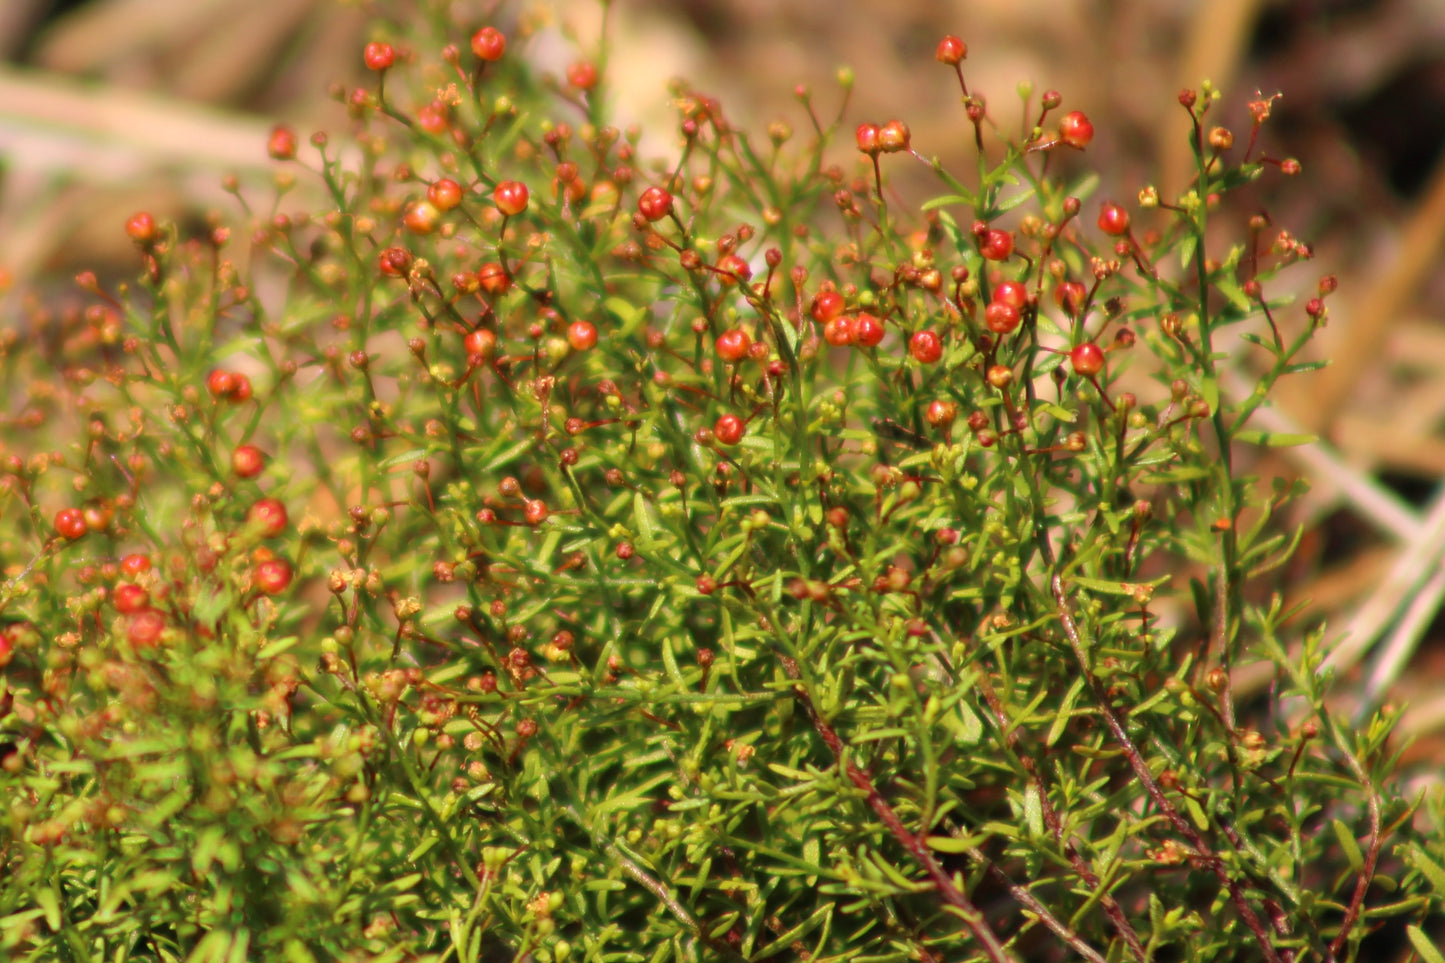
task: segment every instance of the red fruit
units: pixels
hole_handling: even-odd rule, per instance
[[[855,135],[858,149],[865,154],[875,155],[881,150],[880,139],[880,130],[877,125],[870,123],[863,123],[856,128]]]
[[[673,197],[670,192],[660,187],[649,187],[641,195],[638,202],[638,210],[645,219],[650,222],[655,222],[669,215],[673,209]]]
[[[1091,141],[1094,134],[1094,129],[1092,124],[1084,113],[1080,111],[1071,111],[1061,118],[1059,124],[1059,138],[1066,144],[1077,149],[1084,149]]]
[[[218,400],[232,397],[237,389],[237,377],[235,373],[220,369],[213,369],[207,377],[207,388],[210,394]]]
[[[537,525],[546,521],[549,516],[549,509],[545,502],[538,499],[526,500],[524,507],[524,518],[528,525]]]
[[[230,399],[234,402],[243,402],[249,400],[252,396],[252,386],[248,378],[245,374],[237,373],[234,376],[234,387],[230,395]]]
[[[291,584],[293,573],[290,563],[283,559],[274,557],[258,563],[253,573],[253,585],[266,595],[276,595],[286,590]]]
[[[124,614],[131,614],[136,613],[148,607],[150,600],[149,592],[143,587],[129,582],[124,582],[116,586],[112,594],[112,602],[117,612]]]
[[[1010,303],[999,301],[992,301],[985,309],[985,324],[992,331],[999,334],[1009,334],[1019,326],[1021,316],[1018,308]]]
[[[268,140],[267,149],[269,156],[278,160],[289,160],[295,158],[297,147],[296,136],[294,130],[285,124],[279,124],[273,127]]]
[[[408,250],[398,247],[391,247],[382,251],[378,258],[379,270],[383,276],[397,278],[404,278],[408,276],[412,262],[412,255]]]
[[[112,508],[104,503],[92,502],[82,507],[81,512],[88,531],[94,531],[103,532],[109,529],[113,514]]]
[[[506,37],[502,32],[493,27],[489,26],[480,29],[471,37],[471,49],[478,58],[485,61],[496,61],[502,57],[506,48]]]
[[[952,424],[956,418],[958,413],[957,404],[951,401],[935,400],[930,402],[925,411],[925,419],[931,426],[941,428]]]
[[[139,245],[147,247],[155,243],[159,236],[159,229],[152,215],[148,212],[142,211],[135,214],[128,220],[125,226],[126,233]]]
[[[883,339],[886,333],[883,321],[875,316],[865,312],[860,312],[856,317],[854,328],[854,336],[857,344],[866,347],[876,347]]]
[[[427,133],[437,136],[444,134],[448,131],[450,124],[450,111],[446,104],[434,101],[420,107],[417,112],[417,121],[418,127]]]
[[[718,418],[713,429],[713,435],[720,444],[731,446],[738,444],[745,434],[745,422],[738,416],[731,414],[727,414]]]
[[[449,211],[460,205],[464,191],[457,182],[449,178],[444,178],[435,182],[428,187],[427,198],[435,208],[442,212]]]
[[[518,181],[503,181],[496,186],[493,192],[493,200],[495,205],[504,215],[511,216],[519,215],[527,209],[529,198],[529,191],[525,184]]]
[[[389,43],[373,42],[366,45],[363,52],[363,60],[368,69],[379,72],[389,69],[395,62],[395,50]]]
[[[1021,281],[1007,280],[1001,282],[995,286],[991,301],[1008,304],[1017,309],[1022,310],[1028,302],[1028,293],[1027,288]]]
[[[748,334],[740,328],[726,330],[716,338],[715,349],[718,355],[725,361],[735,363],[742,360],[747,355],[752,343]]]
[[[722,273],[723,284],[731,283],[735,280],[746,282],[752,277],[752,269],[745,259],[735,254],[729,254],[718,260],[717,269]]]
[[[996,229],[989,229],[982,236],[980,240],[980,252],[983,257],[990,260],[1001,261],[1005,260],[1012,254],[1014,247],[1012,232]]]
[[[264,536],[273,537],[282,533],[288,525],[288,515],[285,505],[277,499],[268,497],[259,499],[249,508],[247,515],[247,523],[258,526]]]
[[[577,61],[567,66],[566,75],[568,83],[576,89],[584,91],[590,91],[596,86],[598,79],[598,72],[596,66],[589,61]]]
[[[4,667],[10,663],[13,657],[14,647],[14,641],[11,633],[7,631],[0,631],[0,668]]]
[[[1073,348],[1070,354],[1070,361],[1075,372],[1083,376],[1094,376],[1104,369],[1105,362],[1104,353],[1097,344],[1090,342],[1085,342]]]
[[[73,541],[82,537],[88,532],[88,527],[85,521],[83,513],[78,509],[72,508],[66,508],[58,511],[54,517],[54,526],[56,533],[68,540]]]
[[[567,340],[572,349],[579,352],[588,350],[596,345],[598,338],[597,328],[590,322],[582,320],[571,323],[567,330]]]
[[[487,329],[478,329],[470,332],[464,337],[464,347],[469,356],[478,356],[484,358],[490,357],[495,350],[496,340],[495,334]]]
[[[119,565],[121,573],[132,579],[144,572],[151,570],[152,564],[148,556],[142,553],[133,553],[123,557]]]
[[[132,614],[128,620],[126,631],[128,640],[132,647],[139,649],[155,647],[159,642],[166,627],[166,620],[163,614],[153,609],[143,609]]]
[[[908,150],[911,144],[911,133],[907,125],[898,120],[891,120],[880,129],[878,135],[878,144],[881,151],[890,153]]]
[[[930,364],[935,363],[943,357],[943,347],[939,336],[931,330],[924,330],[916,333],[911,337],[909,344],[909,351],[913,358],[922,364]]]
[[[824,338],[827,343],[836,347],[845,347],[853,344],[856,339],[856,321],[852,316],[843,315],[828,321],[824,326]]]
[[[1130,218],[1128,212],[1120,206],[1111,202],[1107,202],[1102,206],[1098,221],[1098,228],[1105,233],[1114,236],[1122,236],[1128,232],[1130,224]]]
[[[1073,281],[1067,281],[1056,284],[1053,294],[1056,304],[1070,315],[1076,314],[1082,306],[1087,295],[1086,289],[1082,283]]]
[[[440,224],[441,216],[440,212],[434,204],[428,200],[414,202],[408,206],[403,217],[403,222],[407,229],[418,235],[428,235],[434,232]]]
[[[821,323],[825,323],[841,315],[845,307],[845,301],[841,294],[834,291],[821,291],[814,298],[811,304],[810,313],[815,320]]]
[[[946,35],[939,43],[936,50],[936,60],[942,63],[955,66],[967,57],[967,46],[959,37],[952,35]]]
[[[249,444],[243,444],[234,449],[232,457],[232,470],[239,478],[251,478],[261,473],[265,467],[266,457],[263,451],[257,447]]]
[[[484,292],[498,297],[508,292],[511,286],[511,280],[502,264],[495,262],[487,262],[480,266],[476,275],[479,286]]]

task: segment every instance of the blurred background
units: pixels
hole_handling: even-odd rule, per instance
[[[1320,444],[1264,454],[1254,467],[1263,475],[1309,475],[1316,489],[1295,517],[1306,529],[1300,552],[1284,576],[1289,597],[1314,601],[1308,624],[1327,617],[1347,712],[1388,701],[1407,706],[1403,734],[1417,739],[1408,756],[1422,764],[1445,756],[1445,314],[1445,161],[1445,2],[1430,0],[616,0],[608,13],[608,91],[621,122],[646,126],[645,149],[666,154],[676,122],[666,86],[674,76],[720,99],[733,124],[757,132],[777,118],[808,129],[793,89],[805,83],[825,118],[841,100],[836,71],[847,64],[857,76],[846,121],[902,119],[912,127],[914,149],[967,171],[972,137],[951,72],[933,61],[938,38],[952,32],[969,44],[966,78],[1003,131],[1022,124],[1018,83],[1062,92],[1064,110],[1084,109],[1099,131],[1086,160],[1105,175],[1098,194],[1133,204],[1133,191],[1151,182],[1167,197],[1186,184],[1191,166],[1177,91],[1208,78],[1225,92],[1209,119],[1248,138],[1248,100],[1283,92],[1263,135],[1266,153],[1304,162],[1296,178],[1273,177],[1224,215],[1243,221],[1258,210],[1316,248],[1315,261],[1290,269],[1282,284],[1309,298],[1320,275],[1333,272],[1340,282],[1317,353],[1335,360],[1329,369],[1285,386],[1264,427],[1319,433]],[[342,132],[347,121],[327,94],[329,84],[366,82],[359,56],[375,14],[403,20],[411,4],[287,0],[0,0],[0,290],[0,325],[21,325],[26,299],[79,300],[69,280],[80,270],[123,276],[136,267],[122,224],[137,209],[200,224],[207,210],[238,211],[219,186],[226,173],[263,186],[272,168],[264,147],[272,123]],[[577,56],[596,57],[605,16],[595,0],[546,4],[456,3],[457,43],[487,19],[536,31],[518,50],[558,75]],[[918,177],[893,180],[907,197],[930,183],[920,164]],[[1250,390],[1249,361],[1239,358],[1234,389]],[[1268,682],[1245,666],[1236,682],[1245,690]],[[837,160],[851,169],[858,156],[845,148]]]

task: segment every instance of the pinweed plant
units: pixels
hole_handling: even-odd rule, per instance
[[[714,97],[678,86],[676,152],[651,159],[606,117],[606,58],[582,56],[558,79],[529,68],[527,19],[466,20],[441,3],[399,10],[360,54],[370,82],[335,92],[355,124],[346,134],[273,132],[274,190],[234,186],[238,212],[193,229],[135,214],[136,273],[122,282],[81,274],[73,306],[33,307],[2,344],[7,410],[1,463],[0,956],[13,961],[1001,961],[1333,961],[1415,957],[1436,963],[1445,868],[1439,802],[1401,794],[1387,713],[1349,726],[1327,711],[1322,630],[1269,589],[1294,540],[1277,519],[1299,485],[1261,485],[1243,472],[1258,445],[1293,443],[1251,425],[1274,383],[1315,366],[1301,358],[1336,282],[1309,276],[1309,244],[1229,203],[1236,187],[1299,170],[1266,152],[1271,98],[1255,98],[1248,131],[1214,126],[1210,85],[1179,94],[1178,129],[1194,145],[1195,177],[1180,196],[1093,197],[1092,122],[1055,92],[1023,96],[1023,128],[966,84],[964,41],[942,39],[940,81],[960,86],[959,137],[976,149],[977,169],[953,173],[915,151],[904,119],[858,125],[856,164],[829,160],[848,92],[797,92],[797,124],[739,131]],[[908,165],[942,186],[921,211],[904,209],[889,184]],[[1236,667],[1268,663],[1268,694],[1236,699]],[[1220,389],[1223,365],[1242,363],[1258,380],[1242,401]]]

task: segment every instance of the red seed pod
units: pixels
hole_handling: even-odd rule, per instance
[[[295,131],[289,126],[282,124],[274,126],[268,139],[267,150],[270,157],[277,160],[291,160],[296,156],[297,144]]]
[[[247,513],[247,523],[256,525],[265,537],[274,537],[285,531],[289,521],[288,513],[284,504],[278,499],[268,497],[259,499],[251,505]]]
[[[412,255],[408,250],[398,247],[391,247],[382,251],[378,258],[379,270],[383,276],[395,278],[404,278],[408,276],[412,262]]]
[[[861,311],[856,317],[854,327],[854,333],[855,343],[864,347],[875,347],[881,343],[884,338],[886,331],[883,320],[871,314]]]
[[[234,449],[232,456],[232,470],[239,478],[251,478],[260,474],[265,469],[266,457],[263,451],[254,445],[244,444]]]
[[[638,205],[639,212],[648,222],[653,223],[666,217],[672,212],[674,200],[672,194],[663,188],[654,186],[645,190],[639,198]]]
[[[130,582],[123,582],[116,586],[112,593],[111,600],[116,612],[123,614],[133,614],[149,607],[150,597],[148,590],[141,586]]]
[[[1010,257],[1014,249],[1014,242],[1012,232],[996,229],[989,229],[980,237],[980,254],[987,259],[997,261],[1002,261]]]
[[[819,292],[812,300],[810,311],[813,318],[820,323],[825,323],[841,315],[845,306],[844,298],[836,291],[827,290]]]
[[[880,136],[880,130],[877,125],[870,123],[863,123],[856,128],[855,135],[858,150],[866,154],[875,155],[881,151]]]
[[[443,178],[434,182],[428,187],[427,198],[436,209],[443,212],[449,211],[460,205],[464,193],[462,188],[455,180],[448,178]]]
[[[943,346],[938,334],[931,330],[924,330],[916,333],[910,338],[909,347],[910,353],[915,360],[922,364],[932,364],[937,362],[943,357]]]
[[[503,56],[507,43],[505,35],[494,27],[488,26],[480,29],[471,37],[471,48],[476,56],[483,61],[497,61]]]
[[[1009,303],[1000,301],[993,301],[985,307],[985,323],[990,330],[998,334],[1009,334],[1019,326],[1021,316],[1018,308]]]
[[[997,302],[1008,304],[1017,309],[1022,310],[1028,302],[1028,289],[1022,282],[1011,280],[1005,280],[995,286],[991,300]]]
[[[739,328],[734,328],[723,332],[716,340],[715,349],[718,355],[726,362],[735,363],[747,356],[752,344],[751,339],[745,331]]]
[[[291,584],[293,572],[290,562],[280,558],[270,558],[257,565],[253,573],[253,583],[257,589],[267,595],[276,595],[286,590]]]
[[[54,528],[57,534],[70,541],[76,540],[84,536],[89,530],[81,510],[74,508],[65,508],[58,511],[54,517]]]
[[[1107,202],[1102,206],[1098,221],[1098,226],[1101,231],[1112,236],[1122,236],[1128,232],[1130,224],[1130,218],[1128,212],[1120,206],[1111,202]]]
[[[743,438],[746,428],[745,422],[738,415],[726,414],[719,417],[715,423],[712,434],[717,441],[723,445],[732,446],[738,444]]]
[[[518,181],[501,181],[493,190],[493,202],[502,213],[508,216],[518,216],[527,209],[529,200],[529,191],[526,185]]]
[[[830,345],[837,347],[844,347],[852,345],[856,339],[856,319],[847,315],[843,315],[828,321],[824,326],[824,340]]]
[[[388,69],[395,63],[395,51],[391,43],[373,42],[366,45],[363,52],[363,59],[367,68],[373,71],[380,72]]]
[[[126,637],[133,648],[139,649],[152,648],[158,644],[167,625],[165,617],[162,613],[153,609],[143,609],[130,615],[126,625]]]
[[[1059,129],[1060,140],[1069,146],[1082,150],[1090,143],[1094,135],[1094,127],[1082,111],[1071,111],[1060,118]]]
[[[567,340],[572,349],[579,352],[588,350],[596,345],[598,338],[597,328],[590,322],[583,320],[579,320],[568,326],[567,333]]]
[[[911,147],[911,133],[907,125],[896,119],[890,121],[879,130],[878,139],[878,146],[882,152],[891,153],[905,151]]]
[[[598,80],[598,73],[596,65],[589,61],[577,61],[570,64],[566,70],[566,77],[569,84],[576,89],[583,91],[590,91],[596,87]]]
[[[967,46],[959,37],[952,35],[946,35],[938,44],[935,55],[937,61],[949,65],[957,65],[967,57]]]
[[[131,216],[125,226],[126,232],[134,242],[143,247],[151,247],[159,238],[159,229],[153,217],[149,212],[141,211]]]
[[[1070,354],[1070,362],[1075,372],[1083,376],[1091,376],[1097,374],[1104,369],[1105,361],[1104,353],[1097,344],[1090,342],[1085,342],[1073,348]]]

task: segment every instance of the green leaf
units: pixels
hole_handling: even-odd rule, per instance
[[[1353,870],[1359,872],[1363,866],[1363,856],[1357,842],[1347,826],[1340,819],[1333,819],[1332,827],[1343,851]]]
[[[283,950],[288,963],[318,963],[317,959],[304,944],[292,937],[285,944]]]
[[[1057,710],[1054,721],[1046,738],[1046,745],[1053,746],[1060,737],[1071,718],[1073,705],[1085,686],[1085,679],[1081,673],[1074,681]]]
[[[1036,192],[1034,188],[1029,189],[1000,202],[996,208],[999,213],[1005,213],[1019,206],[1034,196]]]
[[[59,931],[62,923],[58,897],[54,891],[48,887],[39,889],[35,893],[35,901],[43,912],[48,926],[54,931]]]
[[[1412,845],[1409,849],[1409,855],[1411,863],[1421,874],[1427,878],[1436,892],[1445,897],[1445,869],[1435,862],[1418,846]]]
[[[1255,429],[1246,429],[1235,433],[1235,439],[1244,443],[1272,447],[1292,447],[1314,443],[1319,440],[1317,435],[1306,433],[1292,433],[1272,432]]]
[[[971,852],[977,849],[980,840],[976,837],[928,836],[925,841],[929,848],[938,852],[950,854],[961,854]]]
[[[920,206],[923,211],[930,211],[941,207],[955,205],[972,207],[974,202],[972,197],[958,194],[944,195],[930,199]]]
[[[1197,248],[1198,239],[1196,234],[1189,234],[1181,240],[1178,248],[1181,267],[1185,268],[1189,268]]]
[[[1418,925],[1408,925],[1406,929],[1409,940],[1416,951],[1425,963],[1445,963],[1445,957]]]
[[[299,641],[298,636],[290,636],[270,642],[255,654],[257,659],[270,659],[295,646]]]

